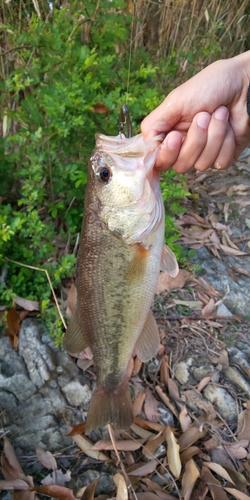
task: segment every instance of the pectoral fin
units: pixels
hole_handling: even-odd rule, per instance
[[[159,333],[157,325],[154,317],[151,311],[149,311],[144,327],[135,345],[135,352],[142,362],[146,362],[150,360],[154,356],[155,356],[159,349],[160,342],[159,337]]]
[[[179,271],[179,267],[176,258],[174,254],[167,245],[164,244],[163,247],[161,257],[161,270],[165,273],[173,277],[176,277]]]
[[[78,318],[77,305],[76,303],[71,319],[70,319],[68,327],[64,336],[63,343],[64,349],[70,352],[77,354],[81,352],[89,346],[89,343],[85,340],[84,335],[83,327],[80,323]]]
[[[136,252],[129,266],[127,275],[127,279],[130,281],[136,281],[142,278],[142,277],[145,273],[146,268],[150,252],[150,248],[145,248],[142,244],[138,244],[138,247]]]

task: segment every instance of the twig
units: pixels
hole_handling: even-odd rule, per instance
[[[58,312],[62,322],[65,329],[67,329],[67,326],[62,314],[56,297],[51,280],[48,272],[46,269],[40,268],[33,266],[21,263],[17,261],[15,261],[6,257],[5,256],[5,260],[18,265],[22,267],[24,267],[38,271],[44,272],[45,273],[50,286],[51,291],[57,308]]]

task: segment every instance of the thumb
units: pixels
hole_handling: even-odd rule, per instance
[[[141,124],[141,129],[144,139],[149,139],[163,132],[166,133],[170,131],[179,121],[182,115],[181,109],[176,100],[171,99],[172,91],[165,100],[143,120]]]

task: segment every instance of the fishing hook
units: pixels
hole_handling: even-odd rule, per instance
[[[131,138],[132,136],[132,124],[129,112],[129,109],[127,104],[123,104],[121,108],[119,119],[119,132],[120,134],[124,133],[124,134],[127,138]],[[124,130],[125,128],[125,132]]]

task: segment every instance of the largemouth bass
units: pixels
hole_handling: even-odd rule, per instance
[[[96,134],[96,147],[89,162],[84,214],[77,268],[77,303],[64,338],[64,348],[70,352],[78,353],[90,346],[93,351],[96,368],[96,383],[87,417],[85,430],[86,434],[95,428],[114,422],[119,428],[128,428],[132,422],[132,410],[130,394],[126,371],[128,363],[133,352],[145,363],[157,353],[159,346],[159,337],[157,325],[150,310],[160,270],[175,277],[178,272],[178,264],[172,251],[163,243],[164,235],[164,208],[159,183],[159,173],[153,169],[157,152],[161,139],[157,137],[145,142],[141,134],[128,139],[123,136],[113,137]]]

